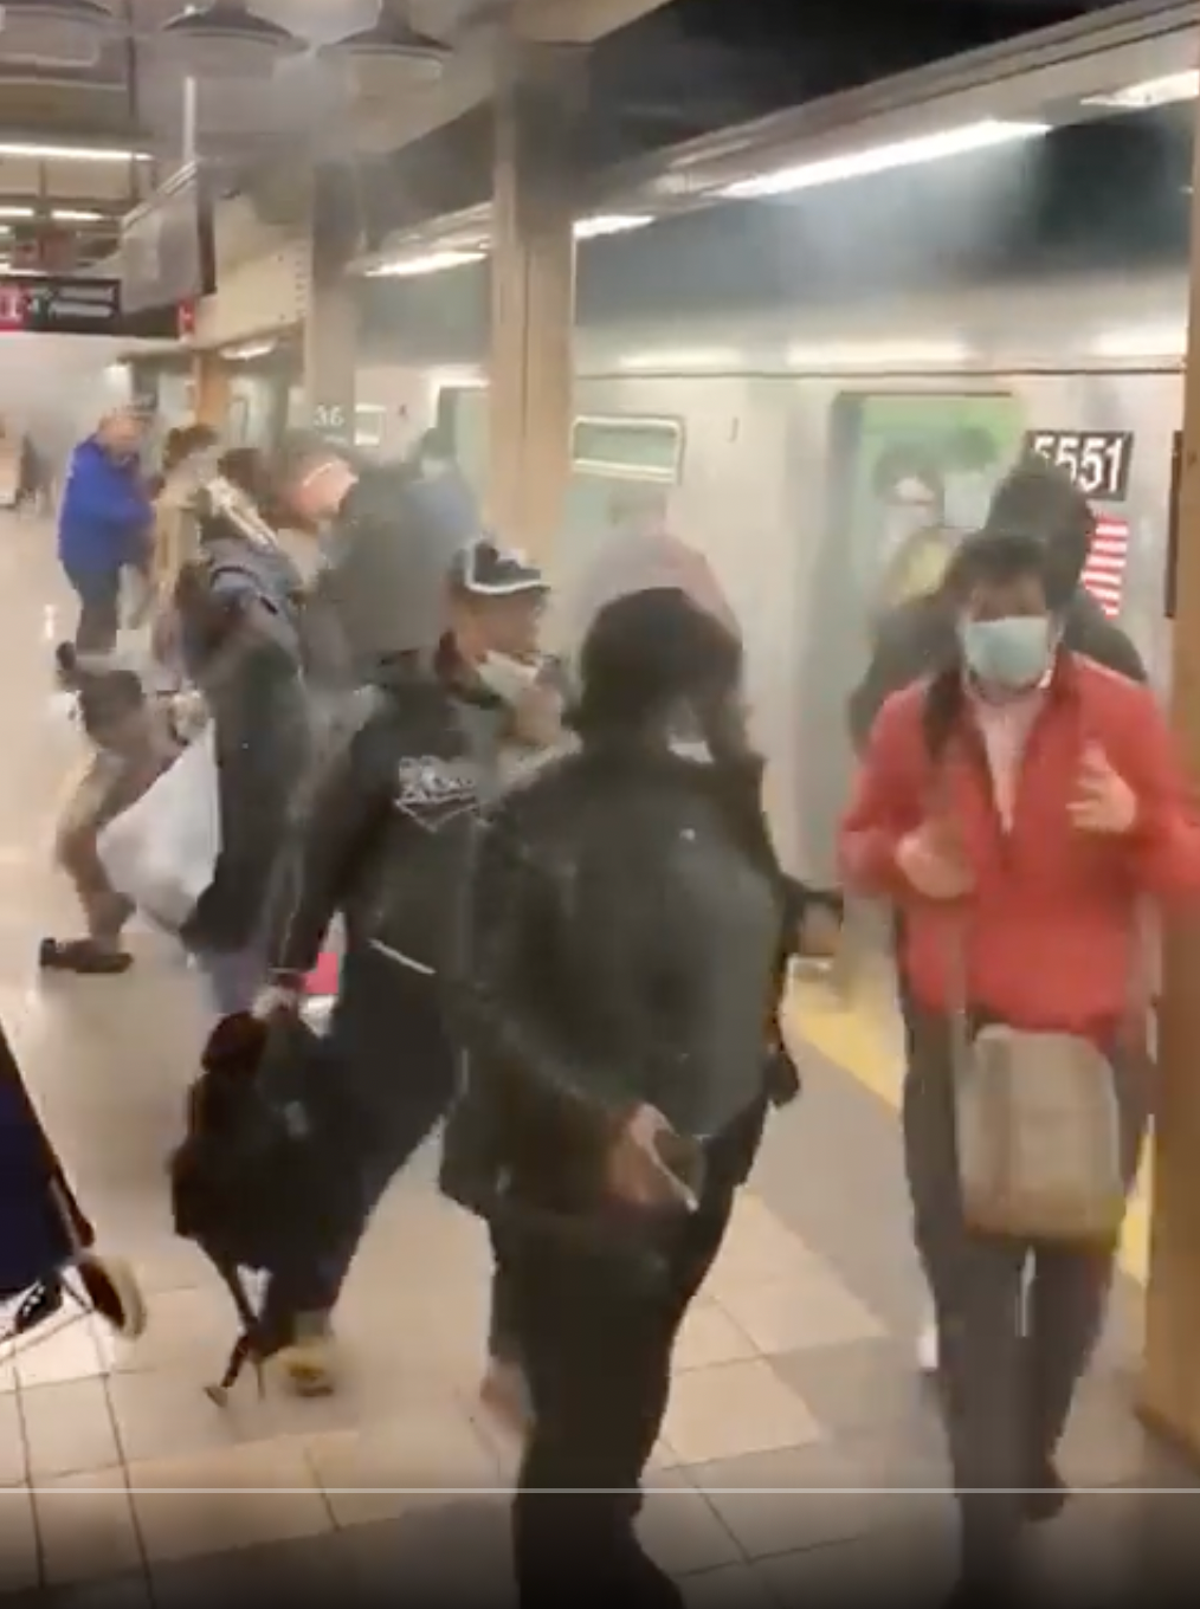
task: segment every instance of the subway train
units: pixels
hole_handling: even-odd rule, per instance
[[[979,524],[996,481],[1026,443],[1055,457],[1075,474],[1102,519],[1090,582],[1137,643],[1161,687],[1170,673],[1168,582],[1187,307],[1187,145],[1123,123],[1097,178],[1097,134],[1074,131],[1067,159],[1037,173],[956,164],[900,182],[838,186],[791,206],[727,206],[598,242],[580,257],[572,485],[551,572],[564,598],[603,538],[613,486],[632,481],[662,486],[675,530],[706,552],[747,630],[749,698],[770,763],[772,823],[787,862],[818,880],[834,876],[834,829],[852,771],[845,702],[866,662],[872,619],[892,599],[933,579],[956,535]],[[378,350],[403,349],[403,359],[363,376],[363,396],[427,395],[454,433],[460,465],[481,487],[486,481],[486,399],[481,380],[486,331],[486,276],[462,269],[416,283],[374,287]]]

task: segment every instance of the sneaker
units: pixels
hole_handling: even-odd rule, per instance
[[[288,1388],[294,1395],[306,1398],[328,1396],[336,1390],[336,1378],[333,1334],[328,1316],[324,1314],[302,1314],[295,1321],[292,1342],[278,1353],[277,1361]]]
[[[85,976],[116,976],[126,973],[133,964],[133,956],[125,951],[108,948],[89,939],[63,940],[47,937],[40,942],[38,960],[41,970],[69,972]]]
[[[935,1321],[931,1321],[922,1332],[917,1342],[917,1361],[919,1370],[925,1375],[933,1375],[938,1372],[940,1363],[940,1349],[938,1329]]]

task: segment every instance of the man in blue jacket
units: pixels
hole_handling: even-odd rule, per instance
[[[121,571],[126,567],[142,568],[148,563],[153,511],[142,480],[139,452],[143,435],[142,419],[134,410],[123,408],[106,415],[93,435],[77,445],[71,459],[59,513],[58,548],[60,563],[81,605],[73,652],[68,644],[59,650],[60,668],[69,672],[78,656],[102,657],[113,653],[118,636]]]

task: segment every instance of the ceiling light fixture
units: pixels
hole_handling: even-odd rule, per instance
[[[24,220],[34,218],[36,214],[34,206],[18,205],[0,205],[0,219],[7,219]]]
[[[307,44],[287,29],[251,11],[239,0],[211,0],[210,4],[189,6],[161,26],[154,40],[183,72],[194,78],[258,78],[284,58],[302,54]]]
[[[1147,110],[1200,98],[1200,70],[1189,70],[1133,84],[1117,91],[1102,93],[1084,98],[1082,105],[1113,110]]]
[[[270,339],[265,341],[247,343],[243,345],[226,349],[224,356],[233,361],[249,361],[270,355],[275,349],[276,343]]]
[[[1044,136],[1051,130],[1047,123],[988,120],[954,129],[915,137],[823,159],[819,159],[733,183],[719,193],[731,199],[753,199],[787,195],[840,182],[927,163]]]
[[[0,140],[0,158],[22,159],[42,162],[59,161],[106,164],[150,161],[150,153],[124,148],[82,145],[61,145],[22,141]]]
[[[97,0],[10,0],[0,8],[0,56],[5,62],[76,68],[94,65],[99,58],[103,44],[115,32],[116,20],[110,7]]]
[[[575,221],[574,232],[576,240],[583,241],[636,230],[648,226],[654,221],[651,216],[639,214],[600,214]]]
[[[484,260],[488,254],[483,250],[444,250],[413,257],[399,259],[379,265],[367,270],[367,277],[383,277],[396,278],[417,277],[440,272]]]
[[[451,54],[449,47],[431,36],[417,30],[389,5],[382,5],[375,23],[368,27],[360,29],[337,41],[330,48],[346,57],[373,60],[407,60],[426,65],[438,72]]]
[[[52,221],[63,223],[96,223],[106,221],[107,215],[98,211],[86,209],[64,208],[52,208],[50,214]]]

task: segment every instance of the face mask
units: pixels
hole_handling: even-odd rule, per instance
[[[476,665],[476,673],[487,688],[505,702],[511,704],[516,703],[524,692],[536,683],[542,668],[540,661],[527,661],[493,651]]]
[[[1018,616],[984,621],[962,621],[959,626],[959,635],[965,661],[970,671],[979,681],[1014,691],[1033,687],[1044,677],[1050,666],[1056,645],[1056,632],[1051,620],[1044,616]]]

